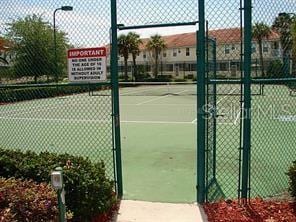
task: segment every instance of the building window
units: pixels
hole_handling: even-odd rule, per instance
[[[167,57],[167,54],[165,50],[163,53],[163,57]]]
[[[173,57],[176,57],[177,55],[177,49],[174,48],[173,51]]]
[[[171,73],[174,69],[174,65],[172,64],[167,64],[166,66],[166,70],[169,71],[171,71]]]
[[[146,52],[143,52],[143,59],[146,59]]]
[[[227,44],[224,46],[224,50],[225,54],[229,54],[230,52],[230,46],[231,45]]]
[[[232,44],[231,48],[232,50],[236,50],[236,48],[235,44]]]
[[[268,42],[263,42],[263,52],[267,53],[269,49],[269,45]]]
[[[279,49],[279,43],[277,42],[273,42],[273,49]]]
[[[256,43],[252,43],[252,53],[256,53]]]
[[[229,69],[229,62],[223,62],[219,63],[219,69],[217,70],[222,71],[228,71]]]
[[[186,56],[190,56],[190,48],[186,48]]]

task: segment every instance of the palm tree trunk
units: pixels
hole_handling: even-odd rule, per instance
[[[264,69],[265,71],[264,67],[263,54],[263,52],[262,41],[258,41],[259,47],[259,54],[260,60],[261,74],[262,77],[265,77]]]
[[[155,78],[157,78],[158,74],[158,52],[159,51],[155,50],[155,69],[154,74],[155,72]]]
[[[128,79],[128,59],[124,58],[124,74],[125,78],[124,76],[126,82]]]
[[[137,76],[137,72],[136,61],[136,55],[133,55],[133,74],[132,79],[135,80]]]
[[[289,50],[287,45],[284,41],[282,44],[283,51],[282,49],[283,53],[282,55],[283,63],[283,72],[284,76],[288,75],[289,69],[288,64],[289,66]]]

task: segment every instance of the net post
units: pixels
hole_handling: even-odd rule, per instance
[[[205,203],[205,143],[206,121],[204,108],[205,106],[205,89],[206,91],[205,84],[205,49],[205,4],[204,0],[198,0],[198,10],[199,20],[198,27],[199,27],[197,35],[197,39],[196,39],[198,47],[197,56],[197,68],[198,66],[197,75],[197,121],[198,125],[197,136],[197,203]]]
[[[111,59],[110,63],[111,71],[112,96],[113,123],[113,132],[114,140],[113,138],[115,149],[116,174],[117,188],[117,194],[120,199],[123,195],[122,172],[121,148],[120,133],[120,122],[119,101],[119,97],[118,74],[118,63],[117,56],[118,52],[117,37],[117,5],[116,0],[111,0]]]

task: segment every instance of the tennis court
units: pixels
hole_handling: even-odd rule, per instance
[[[122,143],[124,198],[131,199],[169,202],[194,202],[196,198],[196,136],[197,132],[196,109],[196,90],[194,84],[161,84],[155,85],[143,85],[124,87],[120,88],[121,128],[121,139]],[[112,109],[109,90],[93,92],[93,97],[86,93],[14,103],[0,106],[0,136],[1,146],[5,148],[40,151],[66,152],[76,155],[83,155],[95,160],[99,159],[112,160],[113,156],[111,135],[112,127]],[[283,180],[277,182],[276,186],[280,192],[286,187],[287,179],[284,174],[287,170],[287,161],[282,161],[280,153],[286,142],[296,144],[296,138],[292,136],[296,129],[295,113],[296,97],[289,96],[289,89],[285,86],[265,86],[264,96],[253,96],[253,107],[266,107],[275,106],[273,116],[267,115],[253,115],[252,126],[253,151],[252,164],[254,173],[257,177],[251,181],[254,193],[270,193],[269,188],[273,186],[270,182],[276,171]],[[217,178],[221,187],[231,187],[224,195],[236,197],[237,191],[238,164],[240,141],[240,104],[239,85],[221,85],[216,87],[218,91],[217,102],[218,106],[217,133]],[[294,160],[295,151],[289,150],[289,159]],[[274,158],[267,161],[266,155],[275,153]],[[288,104],[289,114],[281,106]],[[267,166],[272,169],[267,174],[263,171]],[[254,85],[253,92],[260,90]]]

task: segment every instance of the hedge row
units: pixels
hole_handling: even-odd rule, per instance
[[[66,197],[65,195],[66,201],[67,209],[74,213],[73,221],[89,221],[96,216],[108,212],[113,207],[116,202],[116,196],[114,192],[114,183],[107,176],[105,172],[105,167],[103,162],[96,163],[92,163],[89,159],[65,154],[61,155],[45,152],[38,154],[29,151],[24,153],[20,151],[15,151],[0,149],[0,176],[6,178],[13,177],[23,179],[31,179],[39,183],[45,182],[50,183],[50,174],[52,170],[59,166],[63,168],[64,172],[64,178]]]
[[[55,86],[39,87],[35,86],[37,87],[21,88],[14,89],[8,88],[0,88],[0,103],[9,103],[21,101],[38,99],[45,98],[55,97],[59,96],[68,95],[86,92],[89,92],[90,88],[89,86]],[[102,86],[93,86],[92,85],[91,90],[98,90],[102,88]]]
[[[57,199],[55,191],[48,185],[44,183],[38,184],[32,181],[24,181],[12,179],[8,179],[0,178],[0,221],[56,221],[58,216],[57,203]]]

